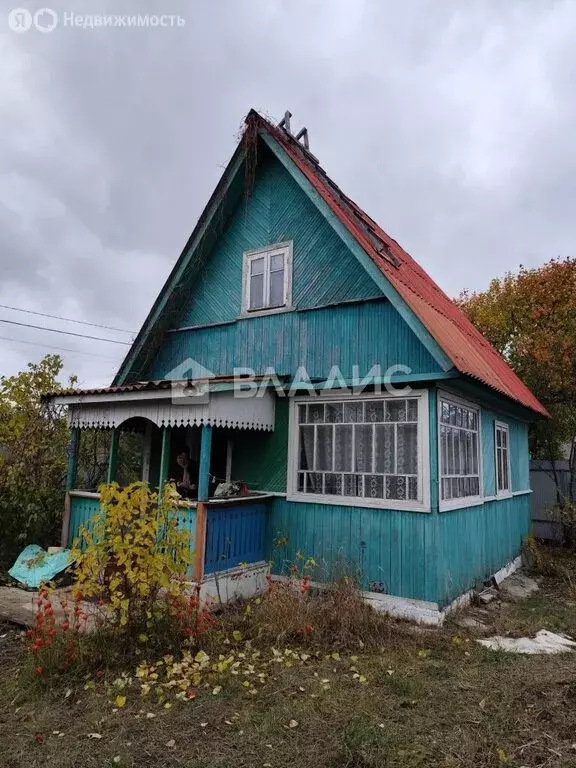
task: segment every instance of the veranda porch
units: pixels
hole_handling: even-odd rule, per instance
[[[119,458],[123,442],[129,440],[137,444],[137,476],[159,490],[169,480],[178,481],[175,456],[185,451],[190,458],[193,491],[179,502],[179,523],[190,531],[195,556],[190,577],[213,595],[215,591],[240,594],[255,590],[254,579],[262,581],[265,571],[266,519],[272,495],[245,488],[243,494],[225,498],[216,498],[214,493],[218,483],[243,479],[232,477],[232,458],[238,430],[274,430],[274,397],[267,392],[257,398],[235,398],[233,388],[220,386],[215,392],[206,387],[201,397],[174,397],[175,383],[159,382],[144,389],[131,387],[63,393],[53,398],[53,404],[67,407],[71,434],[61,546],[71,546],[82,525],[87,525],[100,509],[100,495],[96,487],[86,488],[79,471],[80,441],[93,430],[105,430],[110,434],[104,482],[123,481],[119,474]]]

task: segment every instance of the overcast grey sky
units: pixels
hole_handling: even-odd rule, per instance
[[[242,119],[252,106],[278,119],[290,108],[294,127],[308,126],[312,149],[331,176],[427,269],[448,294],[487,287],[489,279],[521,264],[537,265],[554,256],[574,255],[576,179],[576,3],[571,0],[249,0],[159,1],[43,0],[35,5],[0,0],[0,303],[137,331],[234,149]],[[8,29],[8,13],[16,5],[35,11],[45,3],[60,14],[180,14],[184,27],[85,29],[59,26],[48,34],[32,29],[19,34]],[[78,373],[82,384],[108,384],[125,350],[120,346],[0,324],[0,336],[73,350],[63,353],[67,373]],[[0,374],[12,374],[50,350],[0,339]],[[0,317],[126,340],[125,335],[61,323],[0,309]]]

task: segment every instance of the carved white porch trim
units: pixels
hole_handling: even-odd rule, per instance
[[[115,428],[121,426],[126,420],[136,417],[148,419],[159,427],[200,426],[204,424],[216,427],[272,431],[275,423],[275,398],[271,392],[264,392],[262,396],[254,397],[235,397],[233,390],[210,394],[208,402],[186,402],[166,400],[162,401],[155,398],[98,403],[94,402],[83,404],[76,403],[68,405],[68,422],[71,427],[88,428]]]

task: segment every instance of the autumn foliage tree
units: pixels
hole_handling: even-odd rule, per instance
[[[11,565],[18,552],[28,543],[52,544],[59,539],[57,534],[63,507],[67,446],[69,431],[63,415],[46,413],[41,396],[60,387],[58,379],[63,364],[59,355],[47,355],[39,363],[28,363],[28,369],[10,377],[0,376],[0,518],[2,529],[0,540],[0,566]]]
[[[554,259],[537,268],[528,269],[522,266],[517,274],[509,273],[503,278],[493,279],[486,292],[461,293],[458,302],[471,320],[505,358],[520,377],[552,414],[553,419],[536,425],[531,434],[532,457],[554,461],[562,458],[562,446],[570,444],[569,461],[573,496],[576,489],[576,258]]]

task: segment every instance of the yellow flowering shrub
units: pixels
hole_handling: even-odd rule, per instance
[[[167,606],[182,595],[182,585],[178,578],[186,575],[192,562],[191,534],[180,523],[181,510],[178,505],[179,497],[173,484],[167,484],[160,497],[143,482],[137,482],[123,488],[114,483],[100,487],[101,511],[93,520],[92,530],[83,527],[73,549],[75,563],[75,592],[83,598],[97,600],[107,623],[139,633],[153,628],[158,618],[165,614]]]

